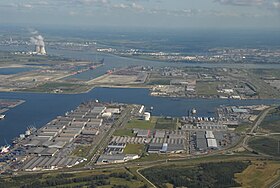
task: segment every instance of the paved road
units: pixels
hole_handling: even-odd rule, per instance
[[[107,146],[110,141],[112,136],[116,129],[121,127],[125,124],[126,124],[128,120],[129,120],[132,115],[131,112],[133,108],[132,106],[127,106],[118,119],[119,120],[116,120],[104,137],[102,139],[98,145],[96,149],[96,153],[95,153],[86,167],[88,167],[94,165]]]
[[[131,113],[131,109],[127,108],[123,114],[121,116],[110,129],[108,134],[101,142],[101,144],[91,161],[91,165],[89,165],[84,167],[68,170],[69,173],[73,173],[81,171],[90,170],[93,168],[98,169],[112,168],[129,167],[137,167],[142,166],[146,168],[137,169],[137,173],[146,181],[153,187],[157,187],[142,175],[139,171],[142,169],[148,168],[150,167],[168,162],[177,162],[188,159],[193,159],[206,157],[223,155],[223,152],[227,151],[226,150],[213,152],[213,153],[205,155],[193,156],[185,156],[178,158],[170,159],[169,158],[167,162],[166,159],[161,159],[153,161],[148,161],[136,162],[138,161],[133,162],[116,164],[101,165],[97,165],[93,166],[94,163],[98,158],[103,151],[110,139],[114,131],[118,128],[122,126],[128,121],[132,114]],[[247,146],[247,144],[248,140],[258,127],[271,109],[272,108],[269,108],[262,112],[258,119],[250,131],[250,134],[245,136],[244,140],[242,141],[236,146],[234,148],[242,146],[250,151],[252,151],[252,149]],[[270,187],[274,188],[279,186],[280,184],[280,180],[276,182]],[[67,169],[63,169],[63,172],[66,173],[65,170]],[[263,155],[266,156],[268,155]]]
[[[245,137],[242,143],[242,146],[247,150],[252,152],[254,150],[248,146],[248,142],[249,138],[251,138],[253,135],[255,131],[262,122],[269,112],[270,110],[274,108],[275,107],[270,107],[272,108],[269,108],[262,112],[262,113],[259,117],[250,131]],[[266,156],[268,155],[265,154],[261,154]]]

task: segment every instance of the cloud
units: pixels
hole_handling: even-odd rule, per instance
[[[29,9],[34,7],[30,4],[23,4],[22,7],[26,8],[30,8]]]
[[[144,7],[142,5],[134,3],[132,3],[131,7],[136,10],[142,11],[143,9],[144,11]]]
[[[119,3],[121,4],[116,4],[112,6],[115,8],[125,9],[129,7],[127,4]]]
[[[69,11],[69,15],[72,16],[80,15],[79,14],[79,12],[75,11]]]
[[[224,5],[242,6],[254,6],[256,7],[269,9],[280,10],[280,0],[214,0],[214,2],[217,2]]]
[[[71,0],[73,1],[69,1],[71,2],[75,4],[75,3],[80,4],[86,5],[95,4],[108,4],[111,2],[108,0]]]
[[[113,5],[112,8],[122,9],[126,9],[140,11],[144,11],[145,9],[143,6],[137,3],[133,2],[134,3],[122,3]]]
[[[280,1],[276,2],[273,2],[273,7],[277,9],[280,9]]]
[[[222,4],[230,5],[243,6],[254,6],[261,5],[266,1],[264,0],[216,0],[214,1]]]

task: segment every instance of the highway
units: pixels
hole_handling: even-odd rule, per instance
[[[245,137],[243,140],[242,145],[245,149],[251,152],[255,151],[254,150],[248,146],[248,140],[255,135],[254,134],[254,133],[258,127],[262,122],[270,111],[271,110],[275,107],[271,107],[269,108],[268,108],[262,112],[260,116],[258,118],[254,125],[250,131]],[[269,155],[262,153],[260,153],[261,155],[269,157]]]

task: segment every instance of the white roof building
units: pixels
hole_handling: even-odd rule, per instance
[[[207,131],[205,132],[206,134],[205,135],[207,139],[214,139],[215,138],[213,132],[211,131]]]
[[[207,144],[209,148],[213,148],[214,149],[218,148],[217,142],[216,139],[207,139]]]

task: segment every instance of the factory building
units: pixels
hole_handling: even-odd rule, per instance
[[[211,131],[206,131],[205,133],[205,137],[208,139],[214,139],[215,138],[213,132]]]
[[[217,149],[218,147],[216,139],[209,138],[211,139],[207,139],[207,144],[208,148],[213,149]]]
[[[139,155],[129,154],[128,155],[122,154],[117,154],[113,155],[107,154],[103,154],[98,158],[97,163],[98,164],[103,164],[118,163],[122,163],[130,160],[134,160],[139,158]]]
[[[133,129],[133,131],[136,135],[137,133],[137,137],[148,138],[150,137],[150,130],[138,129]]]
[[[26,171],[30,171],[47,170],[51,170],[58,169],[66,167],[72,167],[76,165],[85,161],[86,159],[81,158],[59,157],[55,157],[42,156],[38,157],[31,157],[25,164],[22,169],[23,169]]]
[[[166,133],[164,130],[156,130],[154,136],[154,138],[164,138]]]
[[[219,135],[219,138],[222,137],[221,133],[216,133],[214,134],[212,131],[197,131],[196,134],[196,149],[200,151],[206,151],[208,149],[218,149],[218,146],[217,141],[215,137],[215,135],[216,134]]]
[[[179,144],[175,143],[174,144],[164,143],[150,143],[148,149],[148,153],[181,153],[185,151],[185,147],[183,143]]]

